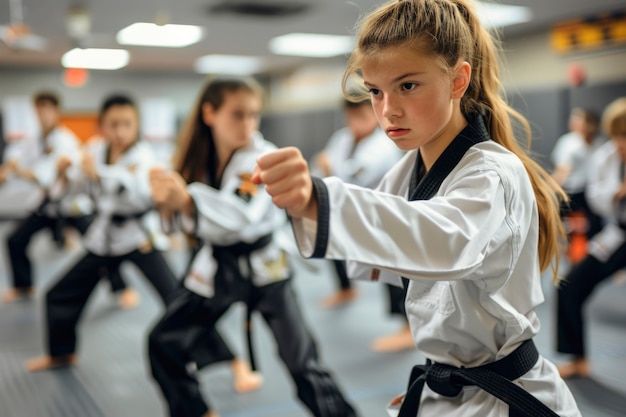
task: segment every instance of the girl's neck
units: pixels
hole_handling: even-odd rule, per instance
[[[44,139],[47,139],[48,137],[59,125],[55,125],[47,129],[43,129],[42,131],[42,135]]]
[[[221,179],[224,171],[234,152],[234,150],[225,147],[221,147],[216,143],[217,160],[217,164],[216,175],[217,179]]]
[[[426,171],[429,171],[432,166],[449,145],[468,124],[468,122],[459,109],[459,111],[454,112],[448,124],[437,138],[420,147],[420,152]]]

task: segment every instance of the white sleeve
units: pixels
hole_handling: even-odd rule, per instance
[[[571,167],[572,163],[572,155],[569,137],[570,138],[569,134],[565,134],[558,139],[555,145],[551,154],[551,158],[556,168],[557,167]]]
[[[52,148],[50,153],[41,157],[32,167],[32,171],[38,183],[45,188],[51,187],[57,178],[57,170],[56,168],[57,162],[61,156],[68,156],[73,162],[77,162],[77,159],[80,155],[78,143],[74,136],[64,133],[60,133],[55,136],[53,141],[50,145]]]
[[[18,140],[7,142],[3,157],[4,163],[11,161],[16,161],[20,167],[25,168],[32,164],[37,153],[37,144],[35,138],[27,137]]]
[[[471,172],[465,172],[447,189],[445,198],[435,197],[429,200],[410,201],[398,196],[345,184],[333,178],[322,180],[314,179],[318,202],[318,223],[293,219],[292,224],[297,242],[303,255],[355,261],[409,278],[451,280],[464,278],[480,266],[488,250],[488,246],[506,218],[504,191],[500,176],[494,171],[475,170]]]
[[[614,196],[620,186],[619,173],[610,167],[616,165],[611,163],[611,159],[618,158],[616,154],[612,143],[607,143],[596,151],[592,156],[589,168],[587,184],[585,192],[587,201],[592,211],[605,218],[615,218],[615,211]]]

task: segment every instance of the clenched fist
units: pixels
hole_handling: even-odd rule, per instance
[[[194,210],[193,202],[190,195],[187,190],[187,185],[184,179],[177,172],[167,171],[162,168],[153,168],[149,174],[151,191],[151,195],[156,207],[161,211],[168,212],[183,211],[189,214]]]
[[[313,219],[317,219],[317,201],[313,192],[313,186],[307,162],[296,147],[285,147],[267,154],[258,159],[252,181],[258,184],[265,184],[265,189],[272,197],[274,204],[281,208],[286,209],[290,216],[297,218],[307,217]]]
[[[66,173],[68,168],[72,165],[72,161],[68,156],[64,155],[63,155],[58,158],[56,166],[57,172],[60,177],[65,176]]]

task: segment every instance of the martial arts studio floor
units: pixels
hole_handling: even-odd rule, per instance
[[[146,332],[159,316],[161,309],[152,290],[133,265],[124,265],[122,272],[132,286],[140,291],[143,300],[138,308],[128,311],[118,309],[104,282],[97,289],[89,303],[79,328],[79,364],[73,368],[30,374],[23,369],[25,360],[43,353],[42,304],[45,288],[81,253],[79,248],[69,252],[55,249],[47,233],[42,233],[34,239],[29,252],[35,255],[34,270],[37,287],[35,301],[0,305],[0,417],[156,417],[166,415],[155,386],[150,380],[144,352]],[[361,417],[383,417],[386,402],[403,390],[411,366],[424,360],[415,352],[375,353],[368,347],[374,338],[400,330],[402,324],[386,314],[385,293],[382,285],[356,282],[359,296],[353,303],[337,309],[325,310],[319,307],[319,300],[332,291],[335,282],[330,265],[324,261],[314,261],[308,265],[297,261],[297,273],[294,282],[306,319],[318,342],[324,364],[331,368],[348,398],[355,404]],[[626,372],[626,285],[611,281],[599,288],[588,305],[588,338],[593,371],[593,378],[568,381],[585,417],[626,416],[626,384],[623,377]],[[308,415],[296,400],[292,385],[284,368],[277,358],[271,336],[260,317],[255,317],[254,338],[257,358],[265,383],[260,391],[239,395],[233,391],[231,374],[227,364],[218,364],[204,370],[201,375],[202,387],[222,417],[303,417]],[[539,308],[543,328],[536,341],[541,353],[556,363],[564,359],[553,351],[554,291],[548,279],[544,278],[546,303]],[[222,319],[221,329],[236,352],[245,353],[242,323],[243,309],[237,305]],[[9,280],[6,253],[4,249],[0,255],[0,291],[5,289]],[[183,267],[183,254],[174,252],[167,256],[176,272]],[[1,223],[0,236],[3,242],[12,224]]]

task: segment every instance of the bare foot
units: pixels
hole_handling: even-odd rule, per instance
[[[343,289],[332,295],[327,297],[322,300],[322,306],[325,308],[330,308],[338,306],[346,303],[351,301],[356,298],[357,294],[356,290],[353,288],[349,288],[347,289]]]
[[[30,360],[26,362],[26,367],[27,371],[32,372],[42,371],[47,370],[53,369],[61,367],[70,366],[76,364],[77,358],[75,354],[57,357],[44,356]]]
[[[237,393],[244,393],[253,391],[259,389],[263,382],[263,378],[258,372],[252,371],[249,365],[246,361],[239,359],[234,359],[231,363],[232,370],[234,375],[234,381],[233,385],[234,389]]]
[[[135,290],[131,288],[127,288],[122,290],[118,297],[118,305],[123,309],[132,309],[138,306],[140,299],[139,293]]]
[[[372,350],[379,352],[395,352],[412,349],[415,349],[415,344],[409,327],[407,324],[402,330],[392,335],[376,339],[372,345]]]
[[[562,365],[557,368],[561,377],[565,379],[565,378],[578,377],[589,377],[590,373],[590,367],[589,363],[586,358],[576,358],[573,362],[566,364]]]
[[[6,303],[10,303],[15,302],[21,299],[28,299],[32,298],[34,292],[33,291],[32,287],[28,287],[23,289],[11,288],[4,292],[2,296],[2,301]]]
[[[626,285],[626,271],[623,269],[620,270],[614,273],[613,278],[613,282],[617,285]]]

